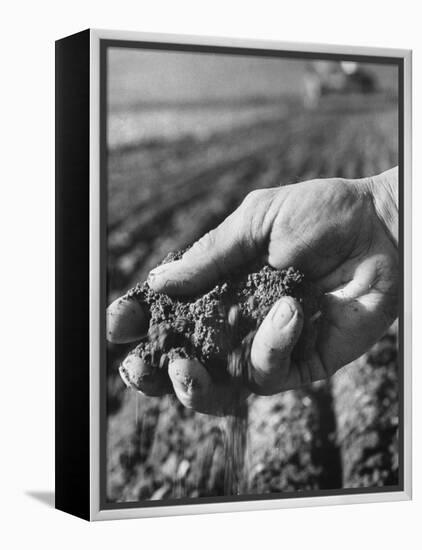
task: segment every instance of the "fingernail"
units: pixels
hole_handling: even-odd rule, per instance
[[[288,300],[281,300],[278,304],[276,308],[272,317],[273,322],[277,325],[278,328],[283,328],[288,325],[294,316],[296,311],[291,305]]]
[[[147,332],[149,321],[149,315],[146,304],[142,304],[133,298],[121,297],[114,301],[107,309],[106,323],[107,327],[107,341],[118,344],[127,343],[140,339]]]
[[[163,274],[168,268],[167,264],[164,264],[157,267],[150,271],[148,275],[147,282],[150,283]]]

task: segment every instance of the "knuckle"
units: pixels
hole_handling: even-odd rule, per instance
[[[257,189],[249,192],[242,201],[241,206],[244,210],[254,210],[262,200],[267,193],[267,191],[263,189]]]
[[[193,245],[189,252],[192,253],[201,255],[205,254],[215,246],[216,240],[215,231],[213,230],[206,233],[197,241]]]
[[[239,208],[238,226],[244,237],[249,243],[255,241],[261,230],[263,217],[265,216],[265,202],[266,190],[253,190],[245,197]]]
[[[250,192],[243,201],[240,207],[240,215],[241,213],[240,223],[243,230],[251,242],[259,242],[268,233],[277,208],[272,208],[275,203],[275,199],[279,190],[269,189],[257,189]]]

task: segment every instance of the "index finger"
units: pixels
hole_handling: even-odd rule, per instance
[[[214,284],[237,269],[245,265],[256,257],[257,249],[254,236],[244,214],[244,208],[240,206],[216,228],[206,234],[184,253],[182,259],[160,265],[149,273],[148,282],[152,290],[172,295],[193,295],[207,290]]]

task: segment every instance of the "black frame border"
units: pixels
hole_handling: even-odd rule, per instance
[[[86,30],[55,42],[55,226],[56,230],[55,253],[55,447],[55,507],[84,519],[90,520],[90,365],[89,361],[90,343],[90,322],[89,311],[90,289],[90,244],[89,239],[90,215],[90,31]]]

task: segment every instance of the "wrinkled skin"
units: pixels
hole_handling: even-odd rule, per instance
[[[155,291],[175,295],[188,295],[207,290],[232,270],[261,257],[274,268],[281,269],[293,265],[324,292],[317,340],[311,358],[298,363],[291,359],[291,352],[299,337],[303,324],[303,314],[300,304],[291,297],[281,298],[272,308],[258,330],[251,348],[253,391],[263,395],[270,395],[329,377],[340,368],[366,352],[385,332],[397,316],[398,302],[398,252],[394,235],[377,206],[383,202],[374,193],[382,192],[382,182],[374,186],[374,179],[353,180],[327,179],[304,182],[288,186],[253,191],[233,213],[215,229],[205,235],[186,252],[182,259],[158,267],[149,274],[148,282]],[[197,360],[175,359],[169,366],[169,373],[176,395],[185,406],[207,414],[224,414],[233,399],[233,388],[216,386],[203,366]],[[250,388],[245,388],[244,399],[250,392]],[[389,210],[394,212],[394,203]]]

